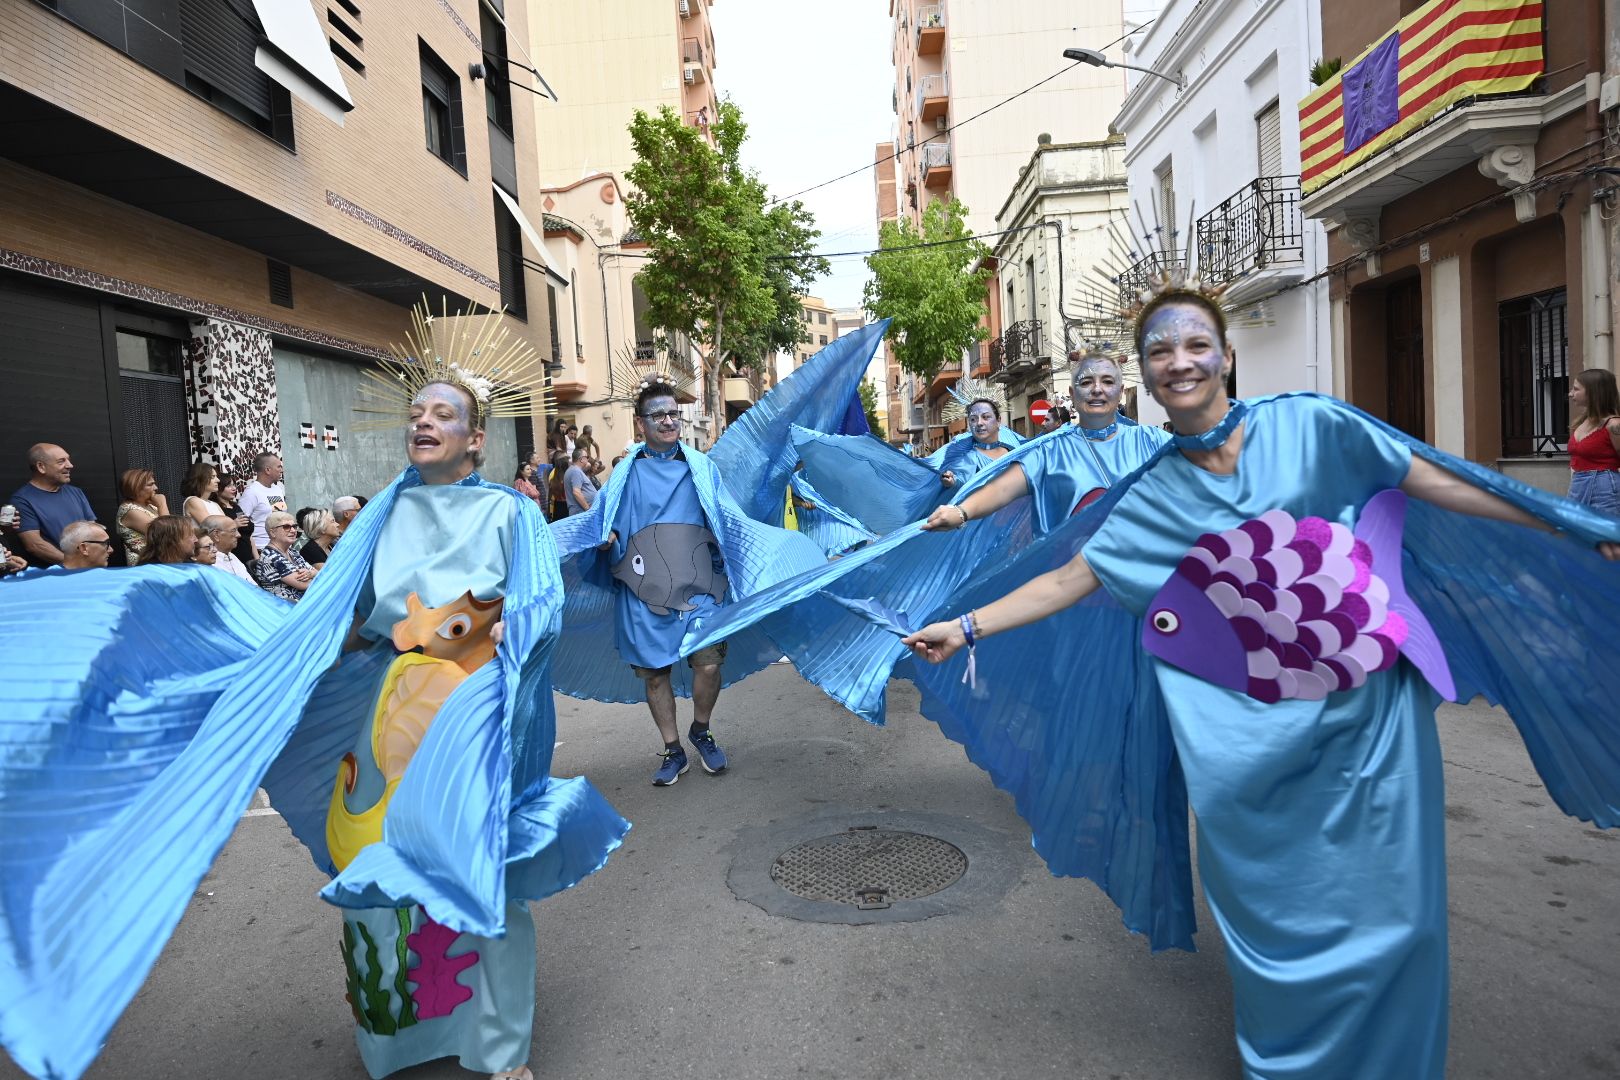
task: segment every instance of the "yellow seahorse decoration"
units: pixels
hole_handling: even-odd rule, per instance
[[[338,771],[327,820],[327,844],[334,866],[341,872],[365,846],[382,839],[382,824],[392,795],[443,702],[464,679],[495,657],[496,648],[488,633],[500,616],[503,600],[479,601],[469,592],[442,607],[426,608],[414,591],[406,599],[407,615],[393,626],[392,643],[400,652],[386,672],[370,725],[369,750],[386,783],[381,797],[372,807],[355,814],[347,808],[343,796],[354,791],[360,767],[353,753],[345,754]]]

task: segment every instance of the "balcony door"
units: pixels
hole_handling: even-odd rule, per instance
[[[1386,418],[1391,425],[1419,439],[1426,439],[1426,373],[1423,330],[1423,298],[1420,278],[1414,277],[1389,287],[1385,292],[1386,370]]]
[[[1503,457],[1563,453],[1569,426],[1568,404],[1569,374],[1566,290],[1562,288],[1504,302],[1499,305],[1499,352],[1500,362]]]

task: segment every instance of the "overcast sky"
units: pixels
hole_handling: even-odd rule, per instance
[[[716,89],[739,104],[750,129],[744,160],[761,174],[773,195],[782,197],[872,162],[874,144],[892,140],[890,21],[886,0],[823,0],[807,5],[720,0],[711,9],[718,66],[715,72]],[[877,246],[873,169],[868,169],[801,197],[823,231],[817,249],[824,252],[864,250]],[[858,307],[867,272],[861,257],[832,258],[832,273],[815,286],[814,292],[836,307]],[[1124,0],[1127,18],[1148,19],[1162,6],[1161,0]]]

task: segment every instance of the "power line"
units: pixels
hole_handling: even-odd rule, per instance
[[[925,145],[1031,92],[1077,66],[1081,66],[1081,62],[1077,61],[969,117],[950,125],[925,141],[920,145]],[[901,152],[897,151],[859,167],[786,196],[779,197],[773,200],[773,205],[797,198],[803,195],[859,174],[880,164],[898,159]],[[1149,20],[1102,47],[1099,52],[1105,51],[1129,37],[1144,30],[1156,20]],[[907,150],[914,148],[908,145]]]
[[[864,257],[880,253],[900,252],[919,249],[962,244],[966,242],[1000,237],[1041,228],[1043,223],[1032,224],[945,240],[929,241],[891,247],[839,252],[814,252],[801,255],[765,255],[766,261],[801,261],[848,257]],[[617,250],[609,253],[627,258],[654,259],[654,254]]]

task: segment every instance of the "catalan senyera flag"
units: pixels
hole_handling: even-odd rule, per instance
[[[1543,0],[1433,0],[1402,19],[1392,30],[1300,103],[1302,190],[1309,193],[1424,124],[1456,101],[1475,96],[1524,91],[1544,73]]]

